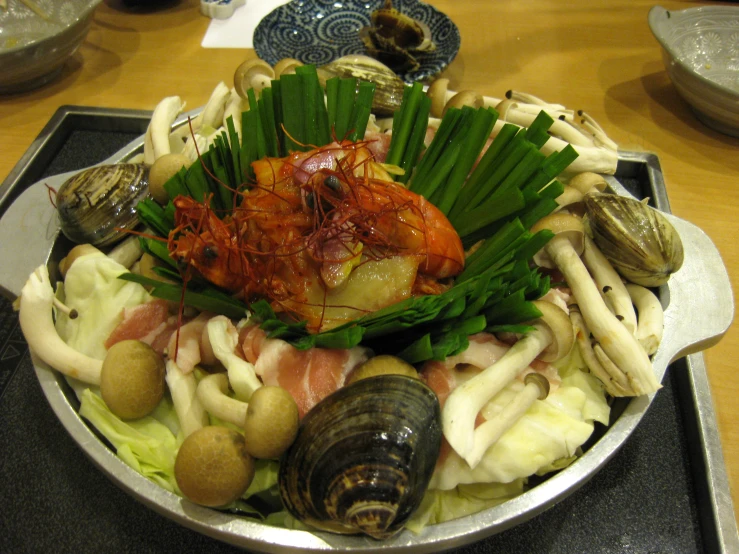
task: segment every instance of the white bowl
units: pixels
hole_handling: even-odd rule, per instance
[[[21,0],[8,0],[6,9],[0,8],[0,94],[20,92],[40,86],[50,81],[60,72],[67,59],[72,56],[87,35],[94,10],[101,0],[63,0],[59,1],[35,0],[34,4],[41,10],[41,14],[35,12]]]
[[[708,126],[720,132],[739,137],[739,6],[705,6],[676,11],[671,11],[656,5],[649,12],[648,21],[653,34],[662,46],[662,56],[667,72],[678,92],[691,107],[698,118]]]

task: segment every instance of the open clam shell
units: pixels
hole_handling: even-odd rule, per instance
[[[436,394],[418,379],[397,375],[383,375],[365,379],[340,389],[317,405],[303,419],[297,438],[280,464],[279,484],[283,503],[291,514],[308,525],[337,533],[364,533],[376,538],[387,538],[400,531],[423,498],[438,457],[441,441],[440,409]]]
[[[149,191],[147,170],[144,165],[124,163],[98,166],[84,170],[67,180],[60,188],[56,196],[56,204],[62,231],[66,237],[77,243],[89,243],[98,247],[108,246],[122,239],[125,235],[118,229],[132,229],[139,225],[136,209],[137,203],[148,195]]]

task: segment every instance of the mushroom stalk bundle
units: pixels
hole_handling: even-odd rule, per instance
[[[636,396],[656,392],[661,386],[656,377],[649,357],[637,340],[608,308],[587,268],[580,257],[584,247],[584,231],[581,219],[569,214],[557,213],[544,218],[531,228],[534,233],[546,228],[556,234],[550,241],[534,258],[535,262],[545,267],[558,268],[563,275],[575,298],[587,326],[595,341],[594,349],[602,366],[613,364],[610,371],[621,375],[627,384],[620,396]]]
[[[582,260],[592,275],[594,281],[614,314],[622,323],[631,334],[635,334],[637,329],[637,317],[632,303],[632,299],[626,287],[621,278],[607,259],[590,238],[585,234]]]
[[[475,107],[493,107],[501,114],[492,132],[495,136],[505,123],[511,123],[523,127],[529,127],[541,110],[551,115],[555,120],[550,129],[551,136],[541,150],[545,155],[562,149],[570,143],[580,155],[569,167],[568,171],[578,172],[589,171],[598,173],[615,174],[618,157],[618,149],[616,143],[607,136],[605,132],[592,117],[581,111],[576,113],[560,105],[546,102],[532,95],[514,91],[508,91],[503,99],[487,96],[468,90],[456,92],[448,89],[449,80],[441,78],[430,84],[427,94],[432,98],[431,116],[441,118],[446,107],[468,105]],[[575,114],[580,118],[579,123],[575,118]]]
[[[497,442],[500,437],[521,418],[536,399],[546,399],[549,393],[549,382],[540,374],[533,374],[525,380],[525,386],[500,413],[475,428],[475,421],[481,409],[511,382],[527,369],[532,361],[537,358],[549,362],[559,360],[568,354],[573,344],[573,332],[569,319],[563,310],[551,303],[538,301],[536,305],[543,315],[533,323],[534,329],[518,341],[497,361],[483,371],[454,389],[447,399],[442,410],[442,431],[451,447],[473,468],[480,462],[488,448]]]

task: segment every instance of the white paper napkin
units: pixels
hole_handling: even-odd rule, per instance
[[[231,17],[227,19],[212,19],[201,44],[205,48],[253,48],[253,32],[260,21],[278,6],[288,3],[291,0],[247,0],[245,5],[236,9]]]

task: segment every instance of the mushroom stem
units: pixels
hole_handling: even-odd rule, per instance
[[[632,335],[636,333],[637,327],[637,319],[631,298],[621,278],[592,240],[585,234],[582,259],[592,276],[614,314]]]
[[[185,105],[179,96],[167,97],[160,101],[155,108],[145,136],[144,161],[148,166],[152,165],[154,161],[162,155],[170,153],[171,149],[169,139],[170,129],[176,118],[181,112]]]
[[[603,128],[589,115],[583,111],[579,111],[578,114],[582,119],[581,123],[585,129],[593,134],[596,144],[600,144],[608,148],[616,150],[619,146],[609,138]]]
[[[497,414],[476,428],[474,432],[474,445],[472,450],[465,459],[473,469],[480,461],[489,447],[496,443],[528,410],[536,400],[543,400],[547,398],[550,389],[548,379],[539,373],[529,373],[524,380],[524,388],[515,394],[514,398]]]
[[[638,312],[638,323],[635,336],[648,355],[653,355],[656,351],[662,339],[664,324],[664,313],[658,297],[648,289],[639,285],[628,283],[625,286]]]
[[[76,309],[70,308],[61,302],[58,298],[54,297],[53,302],[53,306],[58,310],[65,314],[71,319],[75,319],[80,315]]]
[[[244,423],[247,411],[248,404],[235,399],[228,396],[229,380],[225,374],[221,373],[215,373],[207,376],[200,381],[197,387],[197,397],[202,404],[206,411],[222,420],[233,424],[242,427]]]
[[[63,341],[57,332],[52,319],[52,307],[55,297],[50,281],[48,270],[45,265],[40,265],[29,277],[21,292],[19,318],[21,329],[31,351],[50,366],[64,374],[92,385],[100,385],[102,361],[91,358],[72,348]]]
[[[231,94],[231,90],[222,80],[213,91],[200,116],[201,122],[201,126],[209,126],[215,128],[221,127],[223,121],[223,117],[227,101]]]
[[[584,361],[590,371],[603,385],[606,391],[611,395],[616,397],[629,396],[629,388],[628,381],[623,373],[618,371],[614,372],[609,372],[600,362],[595,354],[591,340],[590,333],[581,314],[577,304],[569,305],[570,311],[570,316],[575,332],[575,338]]]
[[[626,376],[629,381],[634,383],[633,391],[634,395],[649,394],[662,387],[655,377],[650,360],[641,346],[636,340],[611,312],[606,305],[584,264],[568,239],[557,235],[549,242],[545,249],[564,276],[582,312],[585,322],[610,359]]]
[[[143,252],[140,240],[138,236],[130,236],[120,243],[108,253],[108,257],[125,267],[130,269],[133,265],[141,256]]]
[[[578,144],[571,143],[556,136],[551,136],[540,150],[543,154],[547,155],[560,151],[570,143],[578,153],[578,157],[568,166],[567,171],[575,173],[586,172],[591,172],[607,174],[614,174],[618,161],[618,152],[601,146]],[[492,137],[496,136],[506,122],[511,122],[499,118],[496,122],[493,130],[491,134]],[[577,142],[584,142],[581,138]]]
[[[509,100],[505,100],[494,107],[500,112],[500,117],[504,122],[511,123],[528,128],[534,121],[541,111],[549,111],[538,106],[533,109],[522,109],[521,104]],[[557,118],[555,114],[549,114],[554,116],[554,121],[549,130],[550,134],[554,135],[574,146],[585,147],[595,147],[592,138],[586,135],[580,130],[568,122]]]
[[[239,400],[248,401],[255,390],[261,387],[262,383],[257,376],[253,365],[239,357],[235,353],[238,342],[238,331],[228,318],[224,316],[217,316],[210,319],[207,324],[207,333],[214,356],[227,368],[229,382]]]
[[[480,410],[535,359],[544,350],[551,344],[553,337],[548,327],[541,324],[535,324],[535,329],[514,344],[498,361],[453,390],[447,399],[442,410],[442,427],[443,433],[450,445],[472,468],[476,466],[489,445],[475,444],[485,436],[478,434],[474,424]]]
[[[561,116],[565,116],[568,121],[574,120],[575,110],[568,109],[564,106],[560,104],[551,104],[529,93],[518,91],[510,90],[505,93],[506,98],[513,100],[547,108],[547,110],[554,112],[561,112]]]
[[[193,371],[185,375],[173,360],[167,360],[166,365],[166,381],[171,394],[175,410],[179,420],[182,432],[185,438],[197,430],[209,424],[208,415],[197,396],[197,383]]]

